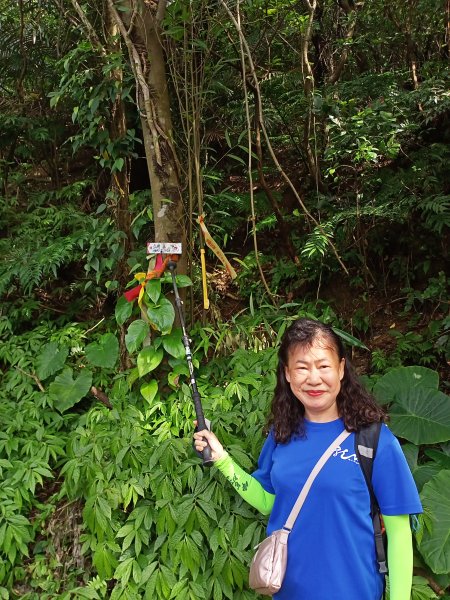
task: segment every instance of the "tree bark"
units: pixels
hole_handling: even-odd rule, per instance
[[[308,108],[304,123],[304,133],[303,137],[307,160],[308,168],[315,185],[320,191],[324,188],[319,167],[317,154],[314,151],[311,144],[311,136],[315,134],[314,127],[313,102],[314,90],[314,76],[309,59],[308,53],[312,35],[315,12],[317,7],[317,0],[303,0],[308,12],[308,19],[305,31],[302,37],[301,50],[301,62],[303,77],[303,82],[304,94],[308,101]]]
[[[129,175],[130,169],[129,160],[125,160],[125,163],[120,171],[115,171],[112,175],[111,186],[113,194],[116,199],[115,218],[118,230],[125,233],[123,252],[123,257],[119,266],[119,272],[118,279],[121,290],[128,280],[128,270],[126,267],[126,261],[132,247],[131,216],[129,206]],[[112,106],[111,115],[112,116],[110,130],[111,139],[114,140],[125,138],[127,133],[127,124],[124,104],[120,93],[118,93]],[[117,39],[118,29],[110,9],[106,9],[106,29],[108,49],[114,52],[118,51],[120,45]],[[123,74],[122,69],[117,68],[111,71],[110,77],[119,84],[119,90],[122,90]]]
[[[166,0],[159,0],[157,8],[143,0],[129,0],[130,12],[121,14],[128,20],[124,22],[116,9],[116,1],[107,0],[113,15],[127,46],[136,81],[138,106],[141,117],[146,158],[150,181],[155,230],[155,242],[182,242],[185,248],[186,237],[183,216],[183,204],[179,174],[179,162],[173,143],[173,133],[164,53],[161,41],[161,22],[164,15]],[[186,259],[184,253],[179,262],[179,271],[186,273]]]
[[[357,12],[356,5],[350,5],[347,3],[342,3],[341,5],[349,19],[348,27],[344,39],[349,43],[353,39],[357,18]],[[339,79],[344,69],[350,50],[348,43],[343,47],[338,63],[329,77],[329,83],[332,84],[336,83]],[[361,10],[364,4],[364,1],[359,3],[359,10]]]

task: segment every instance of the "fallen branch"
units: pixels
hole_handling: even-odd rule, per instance
[[[37,376],[33,373],[29,373],[17,366],[14,368],[23,374],[33,379],[39,388],[41,392],[45,392],[45,389]]]
[[[112,409],[113,407],[108,397],[105,393],[94,386],[92,386],[90,390],[91,393],[103,404],[107,407],[107,408]]]

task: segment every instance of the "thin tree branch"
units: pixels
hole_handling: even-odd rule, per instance
[[[73,6],[80,19],[87,34],[88,38],[92,45],[100,51],[103,56],[106,56],[106,51],[99,38],[94,28],[87,17],[85,13],[79,4],[77,0],[70,0]]]
[[[17,370],[24,375],[25,375],[33,379],[37,385],[41,392],[45,392],[45,389],[42,384],[38,377],[33,373],[29,373],[17,366],[15,366],[16,371]]]
[[[350,48],[348,44],[344,46],[338,63],[332,74],[330,75],[329,79],[329,83],[332,84],[336,83],[339,79],[342,73],[346,63],[348,56]],[[357,13],[356,8],[350,8],[351,13],[351,20],[347,31],[344,37],[345,42],[349,42],[353,37],[357,20]]]
[[[135,4],[135,0],[131,0],[131,2],[133,6],[133,11],[130,20],[129,26],[127,32],[128,35],[131,35],[132,32],[134,27],[135,22],[138,12],[138,6],[139,5]]]
[[[278,306],[276,300],[269,287],[260,262],[258,254],[258,246],[256,230],[256,216],[253,189],[252,168],[252,138],[251,121],[249,107],[248,96],[246,84],[246,75],[245,54],[242,40],[243,36],[239,35],[239,40],[240,54],[243,78],[244,101],[247,125],[248,157],[249,189],[250,195],[252,230],[252,234],[255,252],[255,258],[260,275],[261,280],[274,306]],[[240,31],[240,0],[237,0],[237,23]]]
[[[89,329],[84,332],[84,336],[85,335],[89,333],[98,327],[105,319],[105,317],[104,316],[101,320]]]
[[[347,275],[350,274],[339,255],[335,246],[328,237],[320,224],[309,211],[301,198],[292,182],[283,169],[276,156],[271,143],[264,123],[260,87],[249,46],[240,26],[224,0],[219,0],[233,23],[245,49],[256,91],[261,117],[261,126],[268,149],[274,163],[285,181],[286,181],[300,205],[304,213],[315,225],[321,233],[325,236],[342,268]]]
[[[20,24],[19,40],[21,57],[22,59],[21,69],[17,83],[16,90],[19,98],[23,103],[24,89],[23,84],[26,73],[27,67],[27,55],[24,43],[24,32],[25,26],[24,13],[24,9],[23,0],[19,0]]]
[[[425,569],[418,568],[414,568],[414,573],[427,579],[429,585],[434,592],[439,596],[444,596],[445,594],[445,589],[442,588],[432,577]]]

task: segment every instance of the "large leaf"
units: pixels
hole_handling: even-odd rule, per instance
[[[151,404],[155,397],[158,391],[158,385],[157,381],[153,379],[149,382],[142,384],[140,388],[140,392],[147,402]]]
[[[411,366],[407,367],[400,367],[393,369],[378,380],[373,389],[373,392],[380,404],[385,404],[393,402],[397,400],[401,402],[401,397],[407,393],[411,388],[422,387],[430,388],[437,390],[439,386],[439,376],[437,372],[427,368],[419,366]]]
[[[118,299],[115,310],[115,314],[116,320],[119,325],[123,325],[127,320],[131,316],[133,308],[133,303],[128,301],[123,295]]]
[[[415,445],[407,443],[402,446],[402,449],[414,478],[418,490],[421,491],[424,485],[442,470],[441,466],[435,462],[431,462],[419,465],[418,462],[419,452],[420,448]]]
[[[413,444],[406,443],[402,447],[402,449],[411,471],[412,471],[418,466],[418,461],[419,447]]]
[[[164,334],[170,332],[175,318],[175,311],[173,306],[167,298],[161,297],[157,305],[147,308],[147,314],[151,322],[156,328]]]
[[[423,465],[418,466],[412,471],[415,482],[418,490],[421,491],[426,483],[427,483],[440,472],[443,470],[436,462],[430,462]]]
[[[126,334],[125,339],[126,347],[130,353],[135,352],[142,344],[149,332],[149,326],[144,320],[138,319],[131,323]]]
[[[115,335],[111,333],[106,333],[100,337],[99,342],[94,342],[86,346],[85,350],[88,361],[93,365],[98,367],[111,368],[115,367],[119,352],[119,343]]]
[[[88,392],[92,384],[92,374],[88,369],[83,369],[77,378],[73,380],[73,372],[71,368],[66,368],[61,374],[56,377],[49,387],[49,393],[55,404],[55,408],[61,412],[66,411],[80,401]]]
[[[431,449],[425,450],[424,454],[435,462],[443,469],[450,469],[450,456],[443,452],[436,449],[435,447]]]
[[[179,359],[185,357],[185,349],[181,339],[182,337],[182,332],[180,328],[175,328],[170,334],[162,336],[162,342],[165,350],[172,356]]]
[[[137,358],[137,365],[140,377],[142,377],[146,374],[152,371],[161,363],[163,356],[163,350],[160,348],[157,349],[151,346],[149,346],[142,349]]]
[[[450,496],[448,492],[450,488],[450,470],[443,470],[424,486],[421,494],[421,498],[424,509],[431,519],[431,525],[430,532],[427,527],[423,533],[419,548],[425,561],[434,573],[439,574],[450,573]]]
[[[64,364],[70,350],[65,346],[59,347],[57,343],[51,342],[44,346],[43,351],[37,359],[36,366],[36,374],[40,380],[44,380],[58,371],[63,368]]]
[[[390,413],[390,427],[395,435],[408,440],[417,445],[432,444],[450,440],[450,398],[438,390],[421,387],[411,387],[403,391],[401,402],[397,401],[392,405]]]

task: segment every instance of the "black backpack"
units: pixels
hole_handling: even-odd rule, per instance
[[[376,553],[379,572],[385,576],[388,572],[387,559],[387,539],[382,522],[381,514],[379,506],[373,490],[372,482],[373,460],[375,459],[382,423],[376,422],[363,427],[355,433],[355,451],[365,479],[369,491],[371,502],[371,514],[373,523]]]

